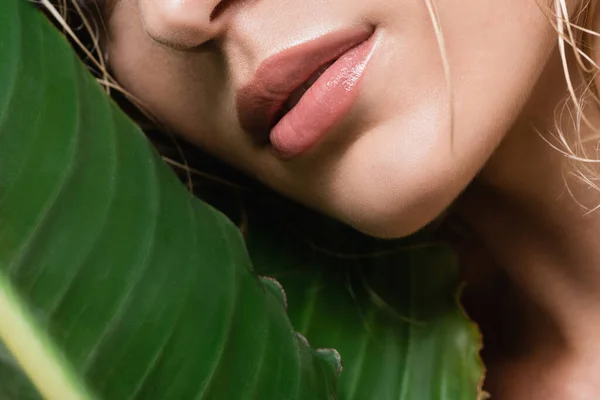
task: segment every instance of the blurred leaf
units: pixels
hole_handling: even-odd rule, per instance
[[[339,352],[345,365],[339,384],[339,400],[405,400],[474,400],[479,398],[483,369],[479,356],[481,338],[476,327],[464,314],[458,305],[459,272],[453,255],[447,247],[437,244],[424,244],[423,240],[379,241],[367,238],[330,223],[323,224],[306,215],[281,219],[268,219],[266,211],[251,215],[248,225],[250,254],[259,273],[275,277],[285,287],[289,303],[288,314],[297,329],[306,336],[313,347],[335,347]],[[309,231],[311,226],[321,227],[318,235]],[[317,242],[312,241],[315,236],[322,238]]]

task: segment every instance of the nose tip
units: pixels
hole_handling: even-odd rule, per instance
[[[220,17],[223,0],[139,0],[140,11],[146,32],[152,38],[161,43],[172,47],[186,49],[198,46],[218,36],[222,31],[224,22]]]

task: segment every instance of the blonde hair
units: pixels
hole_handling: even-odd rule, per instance
[[[566,171],[565,182],[566,188],[577,203],[590,213],[600,208],[600,204],[589,207],[581,204],[569,189],[568,177],[571,177],[595,190],[600,191],[598,164],[600,160],[598,144],[600,146],[600,126],[589,119],[586,110],[590,109],[599,110],[600,106],[597,77],[600,72],[600,66],[594,58],[594,43],[600,34],[593,29],[594,17],[597,4],[597,0],[584,0],[575,14],[570,16],[566,0],[553,0],[553,8],[550,14],[550,20],[557,33],[558,47],[565,79],[568,90],[568,97],[555,111],[555,130],[553,134],[554,142],[546,140],[551,146],[572,161],[570,170]],[[563,113],[567,113],[574,127],[575,137],[569,137],[563,131]],[[571,50],[576,62],[574,71],[570,68],[567,56]],[[583,83],[580,87],[575,87],[573,83],[573,73],[578,73]],[[587,127],[590,132],[585,138],[582,133],[582,127]],[[589,148],[594,149],[595,154],[589,155]]]

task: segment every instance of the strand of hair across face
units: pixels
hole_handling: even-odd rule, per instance
[[[449,60],[447,49],[445,42],[444,35],[435,0],[424,0],[432,23],[438,46],[442,63],[448,96],[449,119],[450,133],[450,146],[452,151],[454,151],[454,133],[455,129],[454,122],[455,118],[454,105],[454,93]]]

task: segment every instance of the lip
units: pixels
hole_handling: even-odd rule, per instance
[[[347,114],[358,95],[358,87],[365,69],[371,57],[375,43],[373,28],[357,27],[327,34],[320,37],[285,50],[265,60],[259,67],[251,80],[239,90],[236,97],[238,115],[242,128],[263,144],[268,140],[282,158],[291,158],[307,151]],[[301,86],[322,67],[333,62],[304,94],[297,104],[277,122],[277,114],[293,92]]]

